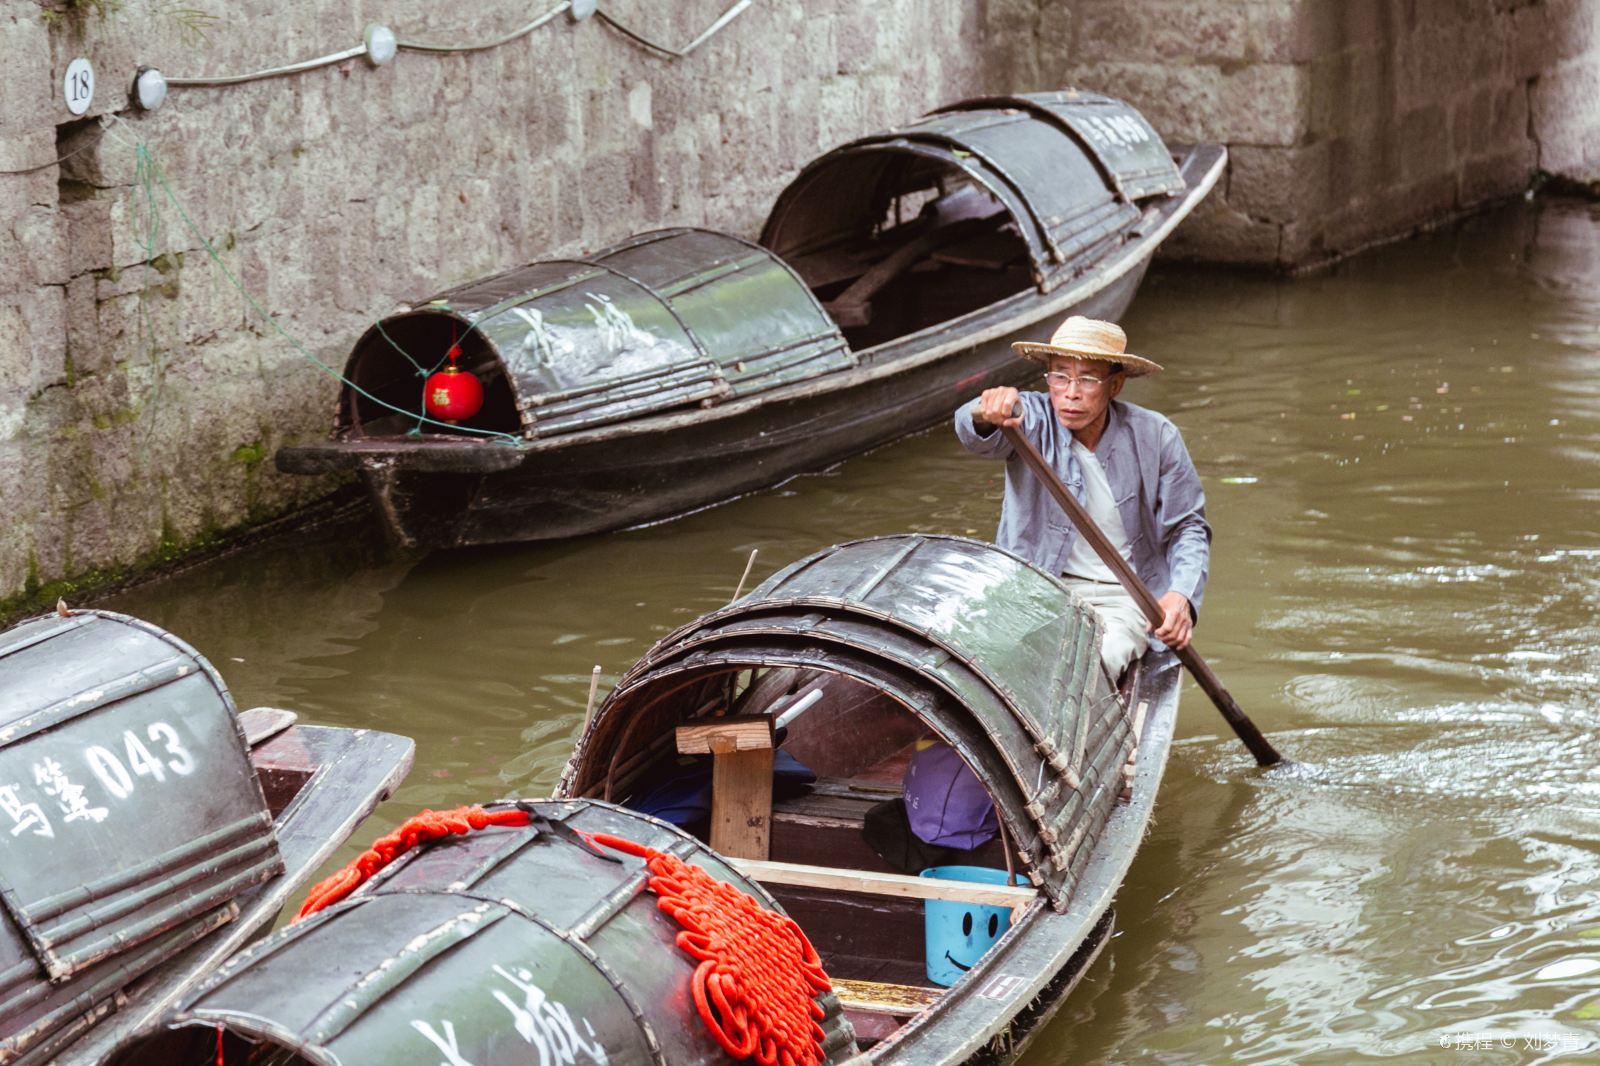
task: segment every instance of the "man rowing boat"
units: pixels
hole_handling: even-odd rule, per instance
[[[955,430],[962,444],[975,455],[1008,460],[997,543],[1065,580],[1071,590],[1091,605],[1105,622],[1102,662],[1114,679],[1147,648],[1151,636],[1176,649],[1188,645],[1207,579],[1211,531],[1204,514],[1204,492],[1178,428],[1162,414],[1116,399],[1127,379],[1160,371],[1157,363],[1126,352],[1126,335],[1116,324],[1075,316],[1066,320],[1047,343],[1016,342],[1015,351],[1044,367],[1047,392],[1021,392],[1013,387],[993,387],[956,411]],[[1137,605],[1022,462],[997,427],[1016,426],[1035,446],[1142,580],[1158,597],[1164,621],[1152,631]]]

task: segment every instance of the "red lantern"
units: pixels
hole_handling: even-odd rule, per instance
[[[431,375],[425,383],[424,394],[425,410],[429,417],[453,424],[471,418],[481,410],[483,403],[483,386],[474,374],[460,370],[455,364],[461,352],[459,346],[453,346],[448,351],[449,366]]]

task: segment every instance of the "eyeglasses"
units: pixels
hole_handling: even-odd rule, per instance
[[[1075,385],[1081,388],[1085,392],[1095,392],[1105,385],[1111,376],[1103,377],[1092,375],[1084,375],[1074,376],[1064,372],[1052,371],[1045,373],[1044,377],[1049,388],[1066,391]]]

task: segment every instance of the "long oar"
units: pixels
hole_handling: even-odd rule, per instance
[[[1164,623],[1164,615],[1156,600],[1119,552],[1112,545],[1034,446],[1016,427],[1002,426],[1002,430],[1013,447],[1066,513],[1097,554],[1118,578],[1124,588],[1139,606],[1154,629]],[[1174,652],[1261,766],[1272,766],[1284,761],[1282,757],[1243,711],[1191,644]]]

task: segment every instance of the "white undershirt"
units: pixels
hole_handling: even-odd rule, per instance
[[[1123,558],[1131,561],[1131,546],[1116,506],[1106,473],[1094,452],[1074,438],[1071,446],[1079,461],[1084,477],[1084,504],[1091,518]],[[1064,567],[1064,574],[1103,582],[1116,582],[1117,578],[1096,553],[1084,536],[1076,535]]]

